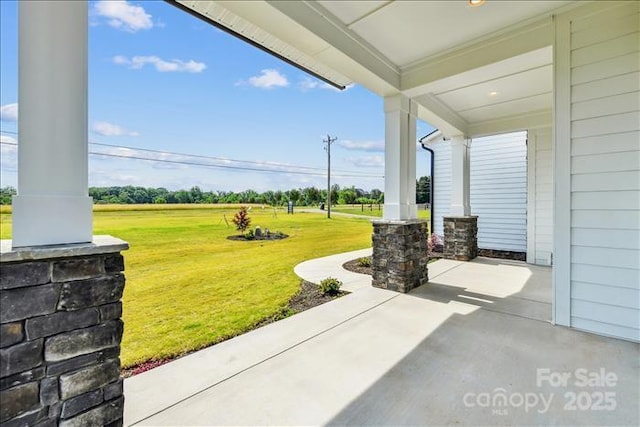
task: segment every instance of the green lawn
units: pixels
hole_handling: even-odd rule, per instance
[[[252,228],[257,225],[286,233],[291,237],[280,241],[258,241],[248,242],[230,241],[225,237],[238,233],[224,222],[224,214],[230,222],[235,208],[175,207],[147,210],[131,207],[98,206],[94,218],[94,234],[108,234],[127,240],[132,248],[125,252],[127,283],[123,299],[125,330],[122,346],[122,360],[124,368],[148,360],[177,355],[215,343],[248,330],[261,320],[278,312],[299,289],[299,281],[292,268],[301,261],[336,253],[368,247],[371,241],[371,225],[367,219],[337,217],[327,220],[323,215],[298,213],[289,216],[281,211],[275,217],[272,210],[252,207]],[[4,208],[0,217],[1,238],[11,238],[11,216]]]

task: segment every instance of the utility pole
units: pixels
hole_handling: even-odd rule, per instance
[[[332,138],[327,134],[327,139],[322,141],[326,144],[324,148],[327,153],[327,160],[328,158],[327,167],[327,218],[331,218],[331,182],[330,178],[331,170],[331,152],[330,148],[333,143],[337,140],[337,136]]]

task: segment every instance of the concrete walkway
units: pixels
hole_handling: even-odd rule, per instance
[[[430,283],[404,295],[370,287],[370,277],[341,270],[342,262],[363,256],[364,250],[303,263],[295,271],[311,282],[330,275],[344,281],[354,293],[125,380],[125,425],[178,425],[496,425],[551,424],[578,425],[639,425],[639,345],[550,325],[550,269],[517,262],[480,259],[467,263],[443,260],[430,264]]]
[[[368,256],[372,255],[372,248],[338,254],[307,261],[297,265],[293,270],[299,277],[316,284],[328,277],[333,277],[343,282],[342,290],[353,292],[366,288],[371,287],[371,276],[348,271],[341,267],[346,262]]]

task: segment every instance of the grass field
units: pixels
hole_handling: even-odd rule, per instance
[[[124,368],[145,361],[177,355],[212,344],[250,329],[261,320],[278,312],[299,289],[299,281],[292,268],[301,261],[340,252],[364,248],[370,245],[372,226],[367,219],[337,217],[327,220],[323,215],[298,213],[289,215],[281,211],[275,217],[272,210],[252,207],[252,225],[286,233],[291,237],[278,241],[230,241],[225,237],[238,233],[225,223],[224,216],[230,221],[236,208],[206,205],[136,206],[98,205],[94,217],[94,234],[108,234],[127,240],[132,248],[125,252],[127,282],[123,299],[125,330],[122,346],[122,360]],[[11,238],[11,217],[8,209],[4,208],[0,217],[0,234],[2,238]]]
[[[331,207],[331,211],[336,212],[347,213],[361,215],[376,217],[382,217],[382,208],[377,205],[373,205],[370,209],[369,205],[365,205],[364,207],[360,205],[337,205]],[[418,218],[425,219],[430,219],[430,211],[421,209],[422,210],[418,210]]]

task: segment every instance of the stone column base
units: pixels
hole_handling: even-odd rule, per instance
[[[373,242],[373,275],[372,286],[404,293],[427,282],[428,278],[427,222],[422,220],[393,221],[381,220],[373,220],[373,226],[374,230],[372,238]]]
[[[478,256],[477,233],[477,216],[452,216],[443,218],[444,232],[444,243],[443,258],[464,261],[469,261]]]
[[[3,239],[0,254],[0,299],[2,306],[0,313],[0,398],[2,408],[0,412],[0,424],[27,426],[65,426],[122,425],[123,413],[123,384],[120,378],[120,346],[123,330],[121,299],[125,284],[123,256],[119,252],[128,248],[127,242],[107,236],[95,236],[92,243],[11,248],[11,241]]]

